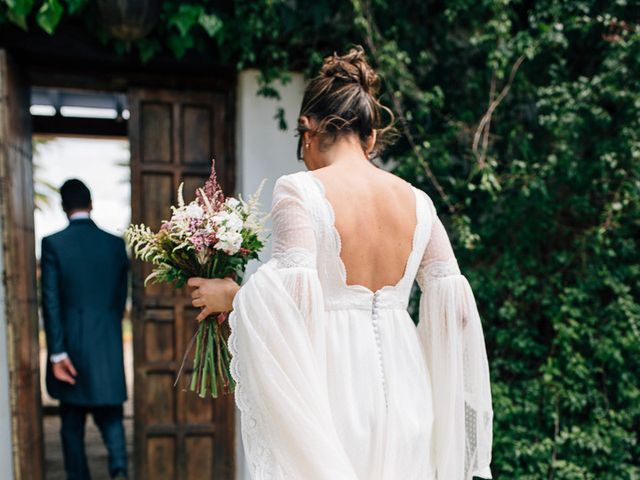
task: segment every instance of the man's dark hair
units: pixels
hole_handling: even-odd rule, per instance
[[[60,194],[62,198],[62,204],[65,211],[69,211],[83,209],[88,209],[91,205],[91,195],[89,190],[83,182],[77,179],[71,179],[64,182],[64,183],[60,188]]]

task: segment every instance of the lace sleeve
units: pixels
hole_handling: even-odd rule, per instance
[[[285,175],[277,180],[274,188],[271,214],[273,221],[273,238],[272,257],[276,262],[278,268],[293,268],[297,267],[314,268],[316,257],[316,246],[315,235],[308,208],[305,204],[305,200],[293,181]]]
[[[446,231],[430,201],[430,207],[433,218],[431,235],[423,256],[417,277],[421,292],[418,332],[431,377],[435,422],[433,447],[436,464],[437,477],[449,480],[469,480],[474,476],[491,479],[490,467],[492,440],[492,420],[493,416],[488,365],[482,326],[472,290],[467,280],[461,273]]]

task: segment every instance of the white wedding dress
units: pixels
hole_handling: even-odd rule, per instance
[[[236,401],[241,413],[242,440],[252,479],[357,480],[467,480],[475,476],[491,479],[492,409],[488,367],[482,328],[472,290],[459,269],[445,231],[428,196],[415,187],[417,223],[404,275],[397,284],[374,291],[360,285],[347,285],[345,268],[340,256],[341,244],[331,204],[326,198],[321,181],[310,171],[280,176],[273,191],[273,257],[250,276],[235,298],[230,319],[231,330],[232,374],[237,383]],[[422,290],[417,328],[406,309],[415,278]]]

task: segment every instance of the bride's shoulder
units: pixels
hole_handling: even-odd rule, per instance
[[[295,184],[301,182],[304,177],[308,174],[308,171],[300,171],[296,172],[282,175],[276,179],[276,184]]]
[[[411,186],[411,188],[415,190],[417,194],[421,196],[430,203],[433,203],[431,198],[429,194],[421,188],[417,186],[410,182],[406,182]]]
[[[381,171],[380,173],[385,176],[386,180],[392,185],[400,192],[408,187],[415,191],[418,195],[423,197],[429,201],[431,200],[428,194],[420,188],[416,186],[411,182],[402,178],[394,173],[386,171]]]
[[[277,178],[274,185],[273,196],[274,201],[281,198],[287,198],[294,199],[306,205],[310,199],[311,194],[308,176],[306,171],[292,173],[283,175]]]
[[[433,212],[435,208],[435,205],[432,199],[428,193],[419,187],[408,181],[397,177],[401,182],[403,182],[414,190],[418,197],[422,198],[426,204],[429,210]]]
[[[274,193],[280,191],[292,194],[297,194],[300,196],[304,196],[304,192],[308,191],[307,185],[309,173],[308,171],[301,171],[282,175],[276,179],[274,187]]]

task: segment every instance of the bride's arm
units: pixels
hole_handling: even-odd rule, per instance
[[[422,291],[418,329],[419,336],[431,376],[435,422],[433,446],[438,477],[450,480],[467,480],[473,477],[491,478],[492,419],[493,415],[488,364],[482,326],[472,290],[465,276],[461,273],[447,234],[429,199],[433,219],[430,239],[423,257],[417,279]]]
[[[240,287],[232,278],[214,279],[208,279],[195,277],[188,280],[188,286],[193,288],[192,295],[192,305],[202,310],[196,318],[199,322],[203,320],[208,316],[214,313],[225,312],[232,310],[232,303]]]

